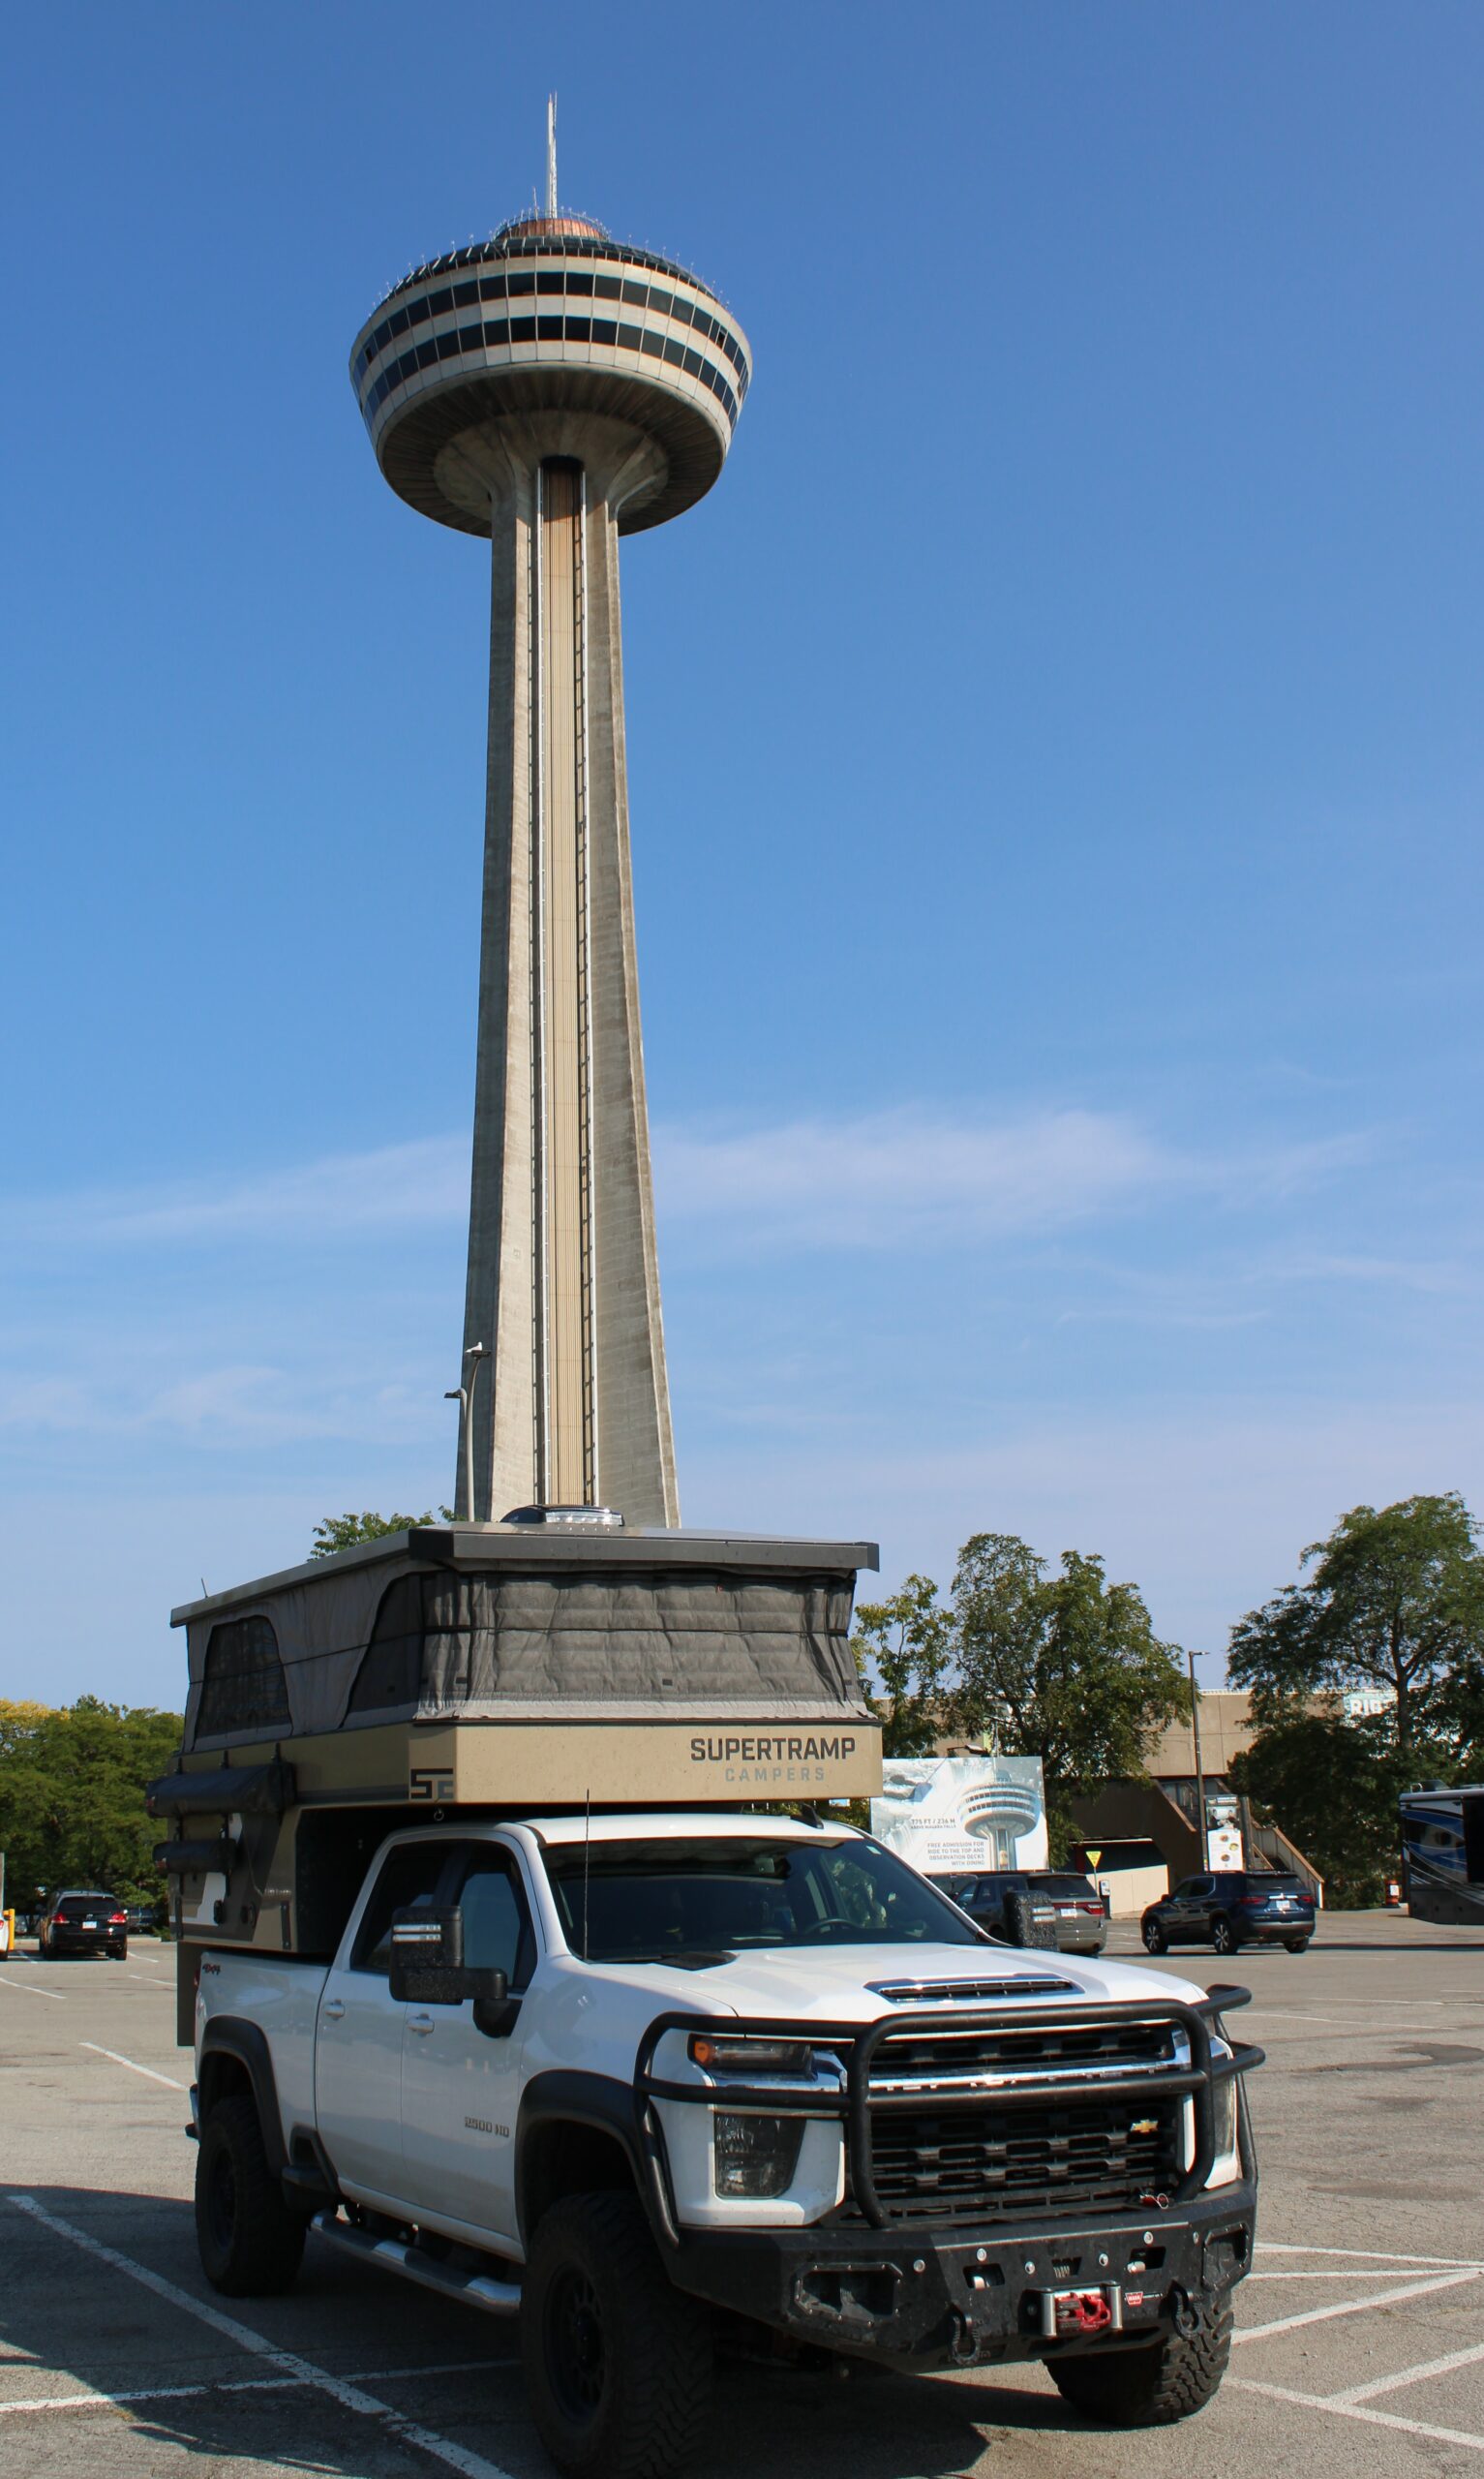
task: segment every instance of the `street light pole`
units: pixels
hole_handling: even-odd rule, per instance
[[[1206,1806],[1198,1714],[1199,1693],[1196,1678],[1196,1652],[1188,1650],[1188,1663],[1192,1700],[1192,1724],[1196,1780],[1198,1844],[1198,1868],[1204,1874],[1208,1863]]]
[[[484,1359],[492,1357],[481,1341],[465,1351],[464,1360],[474,1362],[464,1385],[454,1390],[445,1390],[444,1399],[457,1400],[461,1407],[461,1422],[463,1430],[466,1502],[465,1520],[475,1521],[473,1417],[474,1395],[479,1365]]]

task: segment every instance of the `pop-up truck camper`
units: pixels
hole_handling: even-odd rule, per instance
[[[848,1644],[856,1571],[877,1565],[875,1545],[630,1530],[593,1510],[588,1519],[411,1528],[197,1601],[171,1613],[186,1630],[190,1676],[180,1770],[152,1786],[151,1812],[171,1830],[155,1854],[170,1882],[178,1917],[182,2036],[188,2039],[200,1949],[228,1943],[326,1958],[333,1952],[372,1852],[394,1826],[471,1812],[841,1800],[881,1790],[880,1728],[865,1700]]]
[[[568,2479],[658,2479],[706,2454],[712,2356],[737,2344],[801,2367],[863,2358],[907,2371],[1037,2358],[1078,2410],[1125,2426],[1183,2419],[1215,2394],[1230,2349],[1232,2289],[1251,2262],[1256,2194],[1242,2073],[1260,2061],[1225,2024],[1245,1991],[1197,1987],[1150,1969],[999,1945],[908,1863],[830,1807],[881,1787],[880,1734],[848,1649],[853,1582],[873,1546],[639,1529],[551,1510],[537,1521],[415,1527],[183,1607],[191,1681],[179,1768],[151,1787],[179,1929],[179,2037],[195,2046],[196,2226],[205,2275],[228,2296],[288,2289],[309,2239],[475,2311],[518,2318],[527,2393],[539,2437]]]

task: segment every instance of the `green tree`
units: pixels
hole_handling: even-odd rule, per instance
[[[151,1708],[117,1706],[84,1696],[71,1708],[0,1707],[0,1847],[6,1848],[8,1897],[17,1908],[33,1908],[46,1893],[68,1883],[108,1889],[127,1902],[153,1902],[163,1890],[151,1854],[162,1831],[144,1810],[144,1785],[172,1766],[181,1737],[181,1717]],[[11,1717],[23,1710],[28,1718],[17,1724]]]
[[[311,1557],[327,1557],[353,1546],[419,1525],[431,1525],[439,1521],[449,1522],[455,1519],[453,1510],[444,1506],[435,1515],[431,1510],[419,1515],[397,1514],[385,1516],[372,1511],[326,1517],[315,1526]]]
[[[1409,1759],[1397,1748],[1387,1716],[1348,1720],[1333,1698],[1326,1698],[1317,1708],[1285,1714],[1262,1729],[1229,1765],[1232,1784],[1274,1820],[1325,1877],[1325,1902],[1340,1908],[1370,1905],[1382,1899],[1384,1877],[1399,1866],[1398,1794],[1416,1775]]]
[[[929,1753],[943,1727],[942,1701],[953,1650],[951,1613],[939,1605],[937,1587],[928,1579],[914,1573],[889,1601],[859,1605],[852,1652],[869,1693],[878,1685],[883,1692],[870,1698],[883,1723],[883,1751],[890,1758]]]
[[[956,1673],[952,1704],[956,1726],[966,1737],[987,1729],[1003,1752],[1040,1756],[1045,1769],[1048,1821],[1056,1849],[1071,1839],[1071,1799],[1105,1780],[1140,1775],[1151,1749],[1167,1724],[1189,1714],[1189,1689],[1179,1648],[1157,1639],[1143,1599],[1132,1583],[1106,1584],[1102,1558],[1065,1551],[1056,1576],[1024,1542],[1014,1536],[981,1534],[960,1550],[954,1586],[954,1636]]]
[[[1310,1573],[1242,1619],[1232,1631],[1227,1669],[1233,1684],[1250,1689],[1255,1719],[1265,1729],[1302,1712],[1317,1698],[1368,1686],[1390,1697],[1390,1740],[1400,1754],[1436,1768],[1440,1751],[1456,1744],[1471,1683],[1484,1674],[1484,1564],[1476,1526],[1459,1493],[1411,1497],[1378,1511],[1362,1505],[1344,1515],[1328,1538],[1304,1549],[1299,1565]]]

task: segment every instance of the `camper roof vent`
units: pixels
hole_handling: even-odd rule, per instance
[[[616,1529],[623,1527],[624,1519],[622,1514],[605,1506],[529,1505],[510,1510],[501,1520],[508,1524],[591,1529]]]

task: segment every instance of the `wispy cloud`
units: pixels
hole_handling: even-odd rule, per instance
[[[1211,1157],[1170,1147],[1128,1116],[1073,1109],[1045,1111],[997,1122],[921,1107],[833,1120],[807,1119],[743,1132],[664,1129],[655,1137],[656,1184],[668,1217],[723,1227],[727,1240],[743,1246],[809,1249],[945,1245],[1051,1229],[1180,1192],[1268,1198],[1314,1184],[1361,1158],[1366,1140],[1349,1136]]]
[[[0,1435],[35,1440],[74,1441],[114,1448],[128,1440],[205,1450],[243,1447],[268,1449],[315,1440],[423,1441],[439,1435],[449,1424],[430,1370],[393,1378],[369,1375],[344,1360],[329,1364],[308,1354],[292,1366],[227,1362],[185,1369],[162,1337],[153,1371],[139,1367],[139,1353],[84,1375],[59,1368],[55,1374],[0,1381]]]
[[[245,1240],[290,1244],[447,1224],[468,1213],[469,1139],[438,1135],[371,1151],[327,1155],[299,1166],[273,1168],[227,1181],[169,1181],[149,1189],[98,1190],[13,1204],[0,1209],[0,1232],[11,1248],[62,1244],[97,1249],[223,1243]]]
[[[1050,1558],[1071,1546],[1105,1555],[1110,1575],[1139,1581],[1161,1632],[1218,1655],[1236,1617],[1293,1577],[1302,1546],[1327,1533],[1346,1507],[1458,1487],[1475,1507],[1484,1502],[1484,1443],[1472,1396],[1467,1392],[1332,1402],[1300,1395],[1248,1398],[1209,1395],[1049,1416],[1019,1406],[997,1406],[994,1437],[964,1438],[950,1449],[917,1438],[885,1447],[839,1423],[830,1441],[711,1439],[686,1472],[686,1519],[702,1525],[740,1506],[756,1529],[815,1529],[821,1537],[880,1537],[886,1584],[915,1567],[946,1582],[959,1546],[976,1530],[1015,1531]]]
[[[665,1222],[708,1226],[709,1245],[799,1249],[944,1246],[1057,1227],[1179,1192],[1272,1197],[1313,1184],[1360,1158],[1365,1140],[1348,1137],[1208,1156],[1172,1147],[1129,1115],[1064,1107],[999,1120],[920,1105],[832,1119],[822,1116],[742,1130],[660,1125],[654,1136],[656,1188]],[[469,1210],[468,1139],[441,1134],[371,1151],[338,1154],[223,1181],[170,1181],[154,1188],[83,1192],[0,1207],[0,1235],[11,1253],[56,1248],[170,1251],[250,1241],[285,1247],[458,1225]]]

